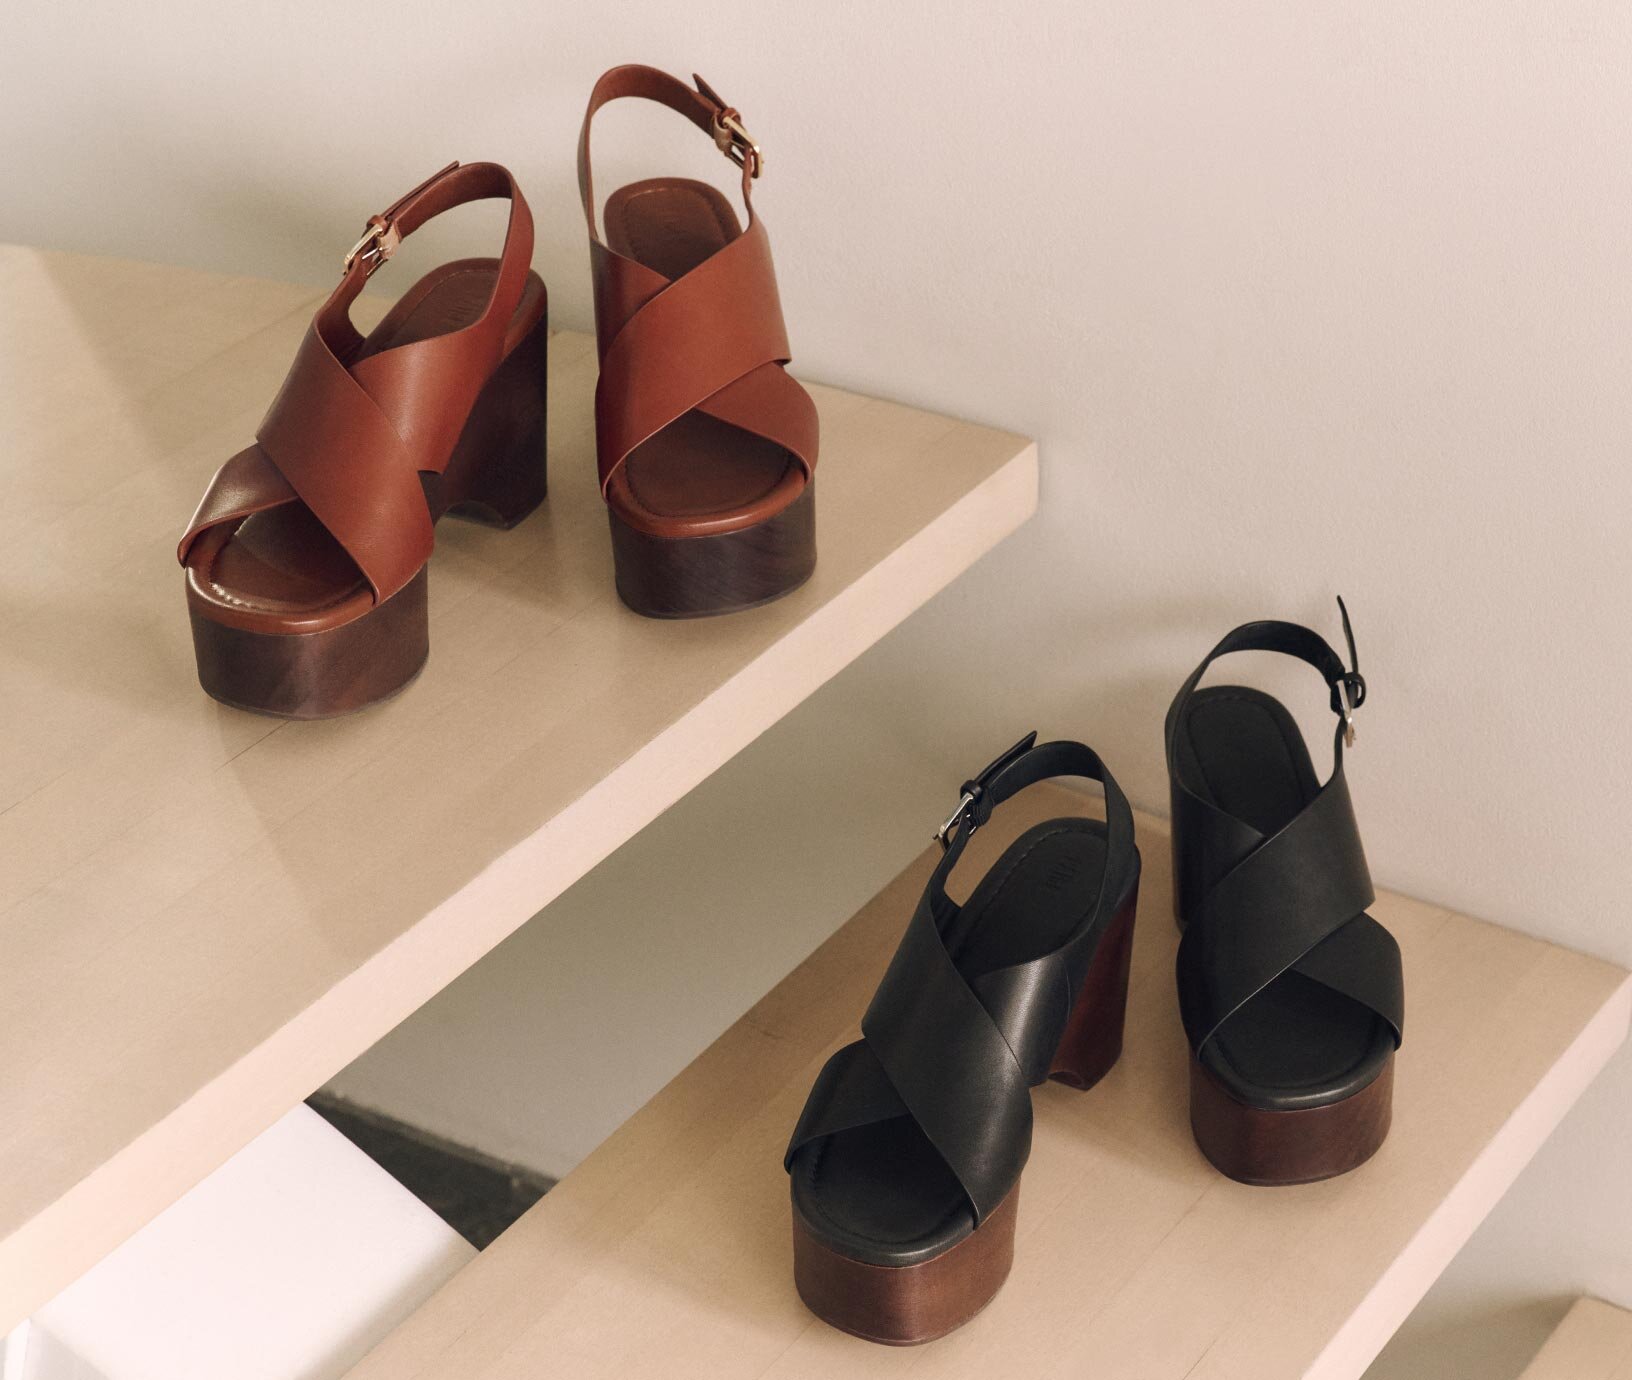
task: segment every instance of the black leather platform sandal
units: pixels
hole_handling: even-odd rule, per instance
[[[1399,945],[1366,911],[1374,894],[1344,774],[1344,748],[1354,742],[1354,713],[1366,698],[1348,614],[1339,600],[1351,662],[1349,668],[1316,632],[1278,620],[1246,624],[1225,636],[1181,687],[1166,718],[1166,746],[1171,789],[1176,906],[1183,933],[1177,967],[1181,1011],[1191,1051],[1191,1122],[1199,1147],[1222,1173],[1249,1184],[1301,1184],[1351,1171],[1377,1151],[1390,1128],[1394,1056],[1403,1026],[1403,981]],[[1243,686],[1196,687],[1215,658],[1243,650],[1272,650],[1304,660],[1324,676],[1338,720],[1331,777],[1320,785],[1301,732],[1282,702]]]
[[[796,1286],[811,1311],[835,1327],[873,1341],[898,1345],[926,1342],[961,1326],[996,1294],[1011,1266],[1020,1174],[1029,1156],[1033,1121],[1029,1089],[1051,1077],[1083,1090],[1105,1076],[1120,1054],[1140,862],[1127,801],[1096,753],[1078,742],[1036,744],[1033,733],[964,785],[958,808],[937,833],[944,851],[862,1022],[863,1038],[838,1051],[821,1069],[784,1158],[790,1173]],[[944,886],[971,836],[1001,803],[1036,781],[1068,774],[1102,782],[1108,821],[1064,817],[1037,824],[1013,843],[960,907]]]

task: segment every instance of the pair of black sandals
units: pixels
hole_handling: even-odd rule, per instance
[[[1031,1089],[1051,1078],[1085,1090],[1105,1075],[1120,1055],[1140,863],[1129,802],[1096,752],[1076,741],[1037,743],[1030,734],[964,785],[957,808],[936,835],[944,851],[862,1022],[862,1038],[838,1051],[821,1070],[788,1147],[797,1288],[812,1312],[843,1331],[898,1346],[928,1341],[959,1327],[995,1296],[1011,1266],[1019,1182],[1031,1145]],[[1183,932],[1177,959],[1178,1002],[1189,1045],[1191,1122],[1199,1148],[1224,1175],[1254,1185],[1307,1183],[1351,1171],[1377,1151],[1389,1129],[1394,1054],[1402,1038],[1403,984],[1399,946],[1366,911],[1374,897],[1342,763],[1365,692],[1346,609],[1342,609],[1348,664],[1314,631],[1273,620],[1243,625],[1221,640],[1180,688],[1165,721],[1177,917]],[[1326,679],[1337,720],[1332,775],[1321,785],[1299,728],[1280,700],[1245,686],[1198,686],[1214,659],[1248,649],[1281,652],[1310,664]],[[1017,838],[960,906],[945,885],[973,835],[1002,803],[1030,785],[1061,776],[1101,783],[1105,819],[1048,819]]]

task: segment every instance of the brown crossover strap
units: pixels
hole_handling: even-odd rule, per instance
[[[598,464],[603,493],[632,450],[684,414],[696,410],[774,442],[790,452],[810,476],[816,463],[818,427],[814,405],[802,387],[784,371],[790,356],[767,236],[752,207],[751,186],[764,168],[764,156],[743,127],[740,116],[698,76],[695,89],[656,69],[632,64],[607,71],[593,87],[577,147],[579,184],[589,233],[596,291],[601,369],[596,398]],[[675,281],[606,247],[598,232],[589,150],[591,121],[603,104],[624,97],[641,97],[669,107],[709,134],[723,153],[741,168],[741,189],[749,223],[742,234]]]
[[[184,565],[198,536],[212,527],[295,501],[304,503],[346,551],[382,602],[406,584],[428,559],[433,545],[432,524],[419,475],[444,469],[478,393],[502,360],[507,332],[526,286],[534,246],[531,214],[512,176],[498,164],[453,164],[443,169],[370,220],[363,236],[345,257],[341,280],[317,314],[252,446],[227,462],[212,482],[179,545],[178,557]],[[349,309],[374,271],[394,253],[401,240],[434,216],[465,202],[498,197],[511,200],[510,218],[493,288],[481,316],[467,327],[359,357],[365,342],[350,320]]]

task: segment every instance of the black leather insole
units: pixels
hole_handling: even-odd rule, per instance
[[[941,1253],[974,1230],[973,1216],[960,1185],[912,1118],[903,1117],[827,1137],[800,1150],[791,1169],[795,1205],[812,1231],[842,1253],[875,1265],[913,1265]],[[948,931],[948,946],[959,969],[968,979],[1041,956],[1061,946],[1084,923],[1096,900],[1107,859],[1104,824],[1084,819],[1058,819],[1035,826],[1010,846],[970,897]]]
[[[1362,1004],[1296,972],[1280,976],[1227,1020],[1201,1053],[1202,1063],[1243,1103],[1270,1110],[1294,1110],[1333,1103],[1365,1088],[1380,1072],[1395,1049],[1388,1025]],[[1267,836],[1284,827],[1321,789],[1301,732],[1283,704],[1265,693],[1245,687],[1221,686],[1198,690],[1191,696],[1178,735],[1180,769],[1186,785],[1199,796]]]

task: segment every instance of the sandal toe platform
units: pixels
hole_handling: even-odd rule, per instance
[[[1083,1090],[1105,1076],[1120,1054],[1139,870],[1128,803],[1096,754],[1078,742],[1036,743],[1032,734],[965,785],[958,809],[938,834],[945,850],[862,1023],[862,1039],[839,1050],[821,1070],[788,1147],[796,1286],[810,1309],[833,1326],[873,1341],[903,1346],[928,1341],[962,1325],[994,1296],[1011,1268],[1020,1174],[1030,1151],[1032,1087],[1051,1077]],[[1062,774],[1103,782],[1107,822],[1070,818],[1045,821],[1018,837],[961,906],[948,897],[944,886],[972,834],[999,804],[1027,785]]]
[[[514,526],[544,498],[547,328],[545,284],[529,267],[533,236],[529,210],[509,173],[494,164],[453,164],[377,215],[345,261],[341,282],[316,316],[253,445],[231,458],[215,476],[178,547],[201,684],[217,700],[254,711],[293,718],[325,718],[384,700],[413,679],[428,656],[426,573],[434,525],[446,512],[503,527]],[[415,284],[365,338],[352,327],[348,309],[372,274],[423,221],[464,201],[508,197],[511,216],[501,257],[445,263]]]
[[[1183,934],[1178,961],[1180,1005],[1191,1052],[1191,1121],[1201,1151],[1227,1176],[1255,1185],[1295,1184],[1333,1177],[1359,1166],[1380,1148],[1390,1127],[1394,1057],[1403,1030],[1403,981],[1399,949],[1392,936],[1365,912],[1375,898],[1344,774],[1343,752],[1353,740],[1353,716],[1366,694],[1346,609],[1342,611],[1352,670],[1318,635],[1298,625],[1269,621],[1243,625],[1218,644],[1180,690],[1166,721],[1177,907]],[[1297,657],[1321,671],[1338,717],[1332,777],[1320,784],[1301,731],[1281,701],[1241,685],[1197,688],[1204,672],[1217,657],[1243,650],[1271,650]]]
[[[813,481],[819,435],[812,399],[784,368],[790,357],[765,227],[754,214],[750,189],[763,170],[763,155],[731,109],[698,77],[693,88],[649,67],[623,66],[604,73],[592,92],[579,141],[579,177],[590,242],[601,369],[596,392],[597,460],[612,533],[616,586],[626,606],[649,617],[685,618],[743,610],[787,594],[811,575],[816,557]],[[589,152],[590,121],[604,104],[628,96],[664,104],[697,125],[739,169],[746,227],[726,197],[708,183],[662,176],[623,186],[606,198],[603,241],[597,222]]]

